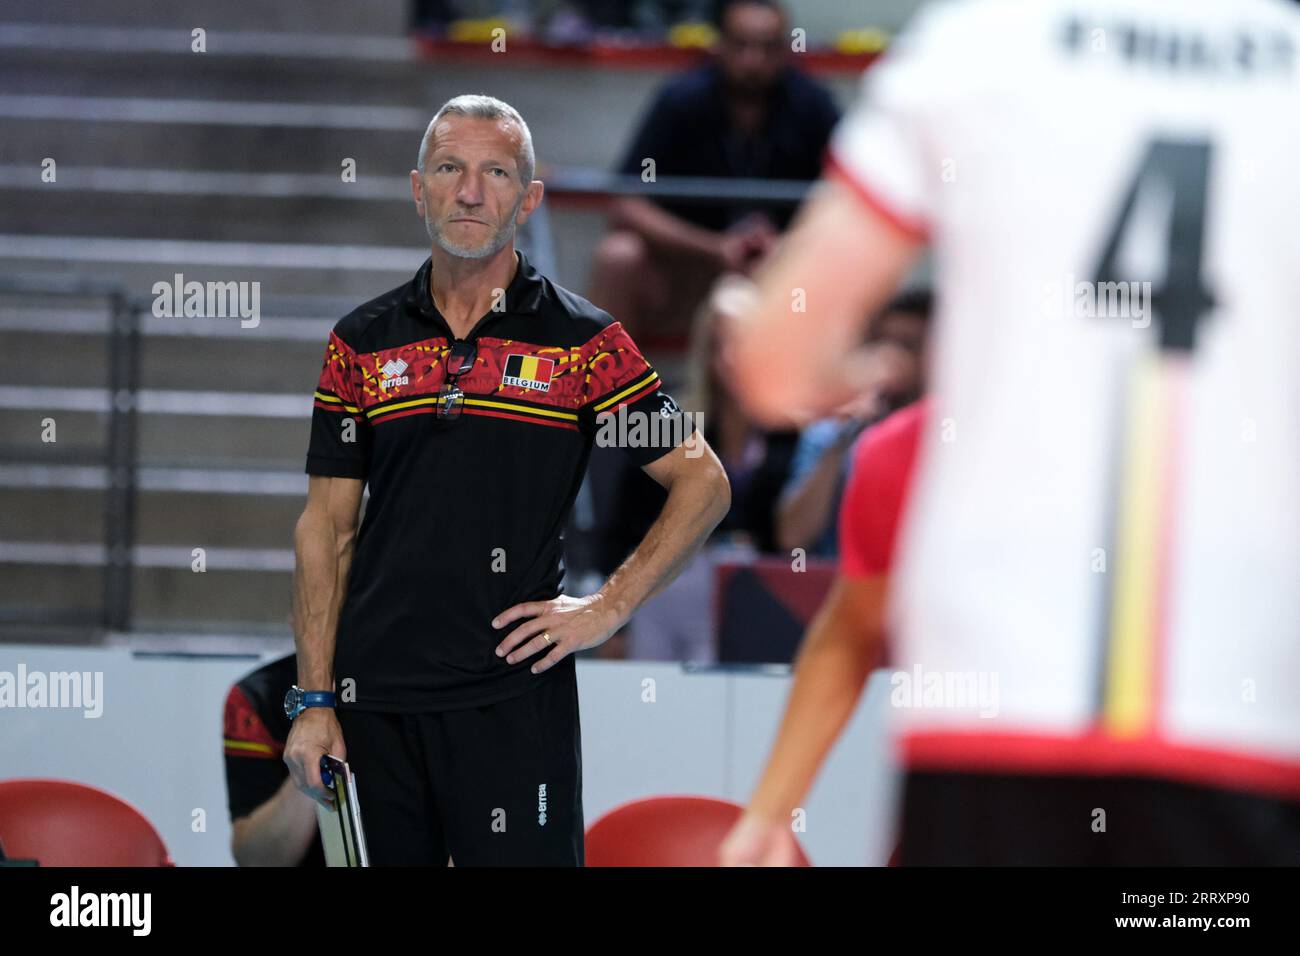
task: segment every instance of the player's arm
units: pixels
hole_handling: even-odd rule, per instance
[[[271,798],[260,804],[250,813],[232,821],[232,854],[238,866],[295,866],[300,863],[316,837],[318,829],[313,801],[298,789],[291,778],[286,777]]]
[[[295,529],[295,562],[293,612],[299,686],[307,690],[333,690],[333,664],[337,624],[350,569],[364,485],[363,479],[310,475],[307,503]],[[296,784],[313,798],[329,804],[329,791],[322,785],[318,758],[327,751],[343,759],[346,755],[335,715],[330,708],[309,708],[295,720],[285,750],[285,760]]]
[[[823,760],[853,713],[870,674],[882,658],[884,643],[883,613],[887,582],[884,576],[851,577],[839,574],[810,626],[795,663],[793,683],[779,731],[761,778],[747,805],[746,819],[756,824],[756,829],[778,828],[787,835],[790,831],[791,814],[808,793]],[[747,854],[743,830],[723,850],[723,863],[733,863]]]
[[[839,174],[833,172],[818,185],[771,256],[760,267],[750,288],[735,282],[714,299],[726,322],[727,358],[737,390],[746,407],[761,423],[773,427],[807,422],[850,400],[874,374],[874,363],[860,347],[866,322],[897,288],[922,247],[920,239],[882,216]]]
[[[853,712],[871,670],[882,661],[885,644],[885,607],[897,533],[907,487],[909,439],[915,442],[922,420],[914,415],[908,421],[912,431],[872,429],[855,445],[854,458],[839,513],[839,571],[809,630],[796,660],[790,696],[772,751],[744,815],[725,840],[720,853],[721,862],[730,865],[750,864],[793,865],[797,847],[791,832],[791,811],[803,801],[826,755]]]

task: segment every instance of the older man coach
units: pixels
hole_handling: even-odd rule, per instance
[[[309,496],[297,528],[294,615],[299,684],[287,695],[286,708],[297,711],[284,756],[298,787],[327,803],[317,764],[322,753],[345,756],[357,774],[371,861],[379,864],[454,865],[582,865],[581,734],[573,653],[600,645],[677,572],[729,508],[729,488],[722,468],[697,431],[679,445],[627,447],[626,452],[669,492],[661,514],[640,544],[597,593],[581,597],[562,595],[562,533],[604,413],[662,417],[682,414],[619,322],[539,273],[513,245],[515,231],[543,201],[529,129],[515,109],[488,96],[464,95],[439,108],[424,136],[411,182],[415,207],[431,238],[431,255],[409,282],[357,308],[334,326],[317,390],[307,464]],[[358,531],[358,517],[365,484],[371,496]]]

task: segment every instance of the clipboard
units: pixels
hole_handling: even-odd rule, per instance
[[[368,867],[369,863],[361,817],[355,777],[351,772],[346,762],[328,754],[321,757],[321,773],[323,782],[335,794],[335,808],[326,808],[318,803],[316,807],[319,829],[328,867]]]

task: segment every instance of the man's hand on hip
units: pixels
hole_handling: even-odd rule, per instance
[[[568,654],[598,646],[606,641],[623,623],[598,595],[582,598],[561,596],[553,600],[521,603],[505,610],[492,621],[493,627],[500,629],[517,620],[528,619],[509,633],[497,647],[496,653],[512,664],[530,657],[549,648],[550,652],[530,668],[535,675],[544,672]]]

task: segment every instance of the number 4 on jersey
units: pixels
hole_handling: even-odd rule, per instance
[[[1150,304],[1159,326],[1159,346],[1162,351],[1190,352],[1195,348],[1197,328],[1204,314],[1215,306],[1212,294],[1204,285],[1201,272],[1211,144],[1204,140],[1184,141],[1157,139],[1150,143],[1128,190],[1118,218],[1111,229],[1095,274],[1097,283],[1126,282],[1140,277],[1122,274],[1117,261],[1121,242],[1130,228],[1138,201],[1149,188],[1163,188],[1173,196],[1165,240],[1166,266],[1161,286],[1153,291]]]

